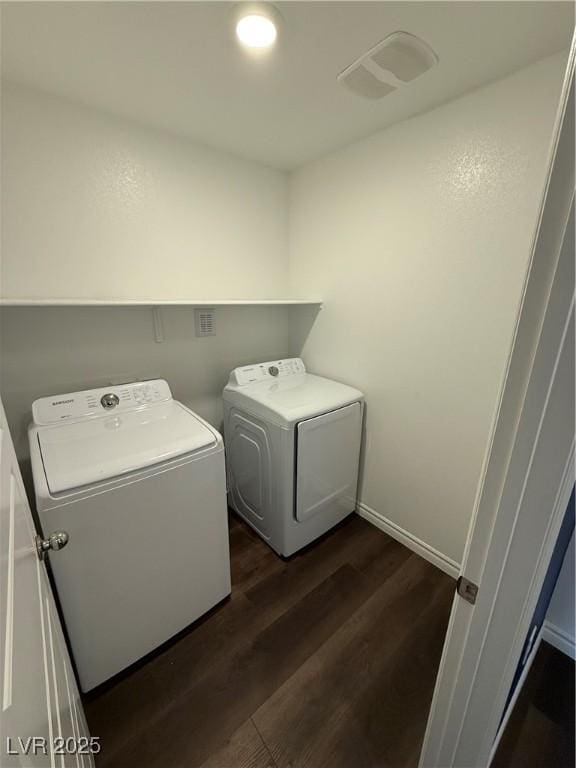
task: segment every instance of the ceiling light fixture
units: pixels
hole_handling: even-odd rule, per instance
[[[243,3],[235,8],[235,27],[236,35],[241,44],[247,48],[263,50],[271,48],[277,40],[280,16],[274,7],[266,3],[259,4]]]

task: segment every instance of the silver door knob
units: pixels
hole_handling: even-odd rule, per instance
[[[36,536],[36,546],[39,559],[43,561],[46,557],[49,550],[57,551],[65,547],[69,540],[69,534],[64,531],[57,531],[50,534],[48,538],[43,540],[41,536]]]

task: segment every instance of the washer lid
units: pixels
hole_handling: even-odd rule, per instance
[[[153,465],[216,444],[215,434],[189,411],[176,401],[169,402],[109,416],[39,428],[37,434],[48,486],[53,494],[108,479]]]
[[[290,425],[363,399],[363,393],[354,388],[332,380],[310,374],[309,373],[287,376],[282,379],[261,381],[238,387],[228,385],[224,391],[224,398],[238,406],[247,408],[256,415],[260,415],[266,419]]]

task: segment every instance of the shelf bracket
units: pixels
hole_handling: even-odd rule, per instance
[[[161,343],[165,341],[161,308],[158,306],[154,306],[152,309],[152,314],[154,330],[154,335],[156,343]]]

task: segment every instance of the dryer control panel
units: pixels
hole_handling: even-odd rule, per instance
[[[278,360],[266,362],[240,367],[233,370],[230,375],[229,381],[230,385],[243,386],[261,381],[270,381],[276,378],[283,378],[287,376],[303,374],[307,371],[304,364],[300,358],[292,358],[290,359]]]
[[[46,425],[71,420],[88,418],[92,416],[101,416],[107,413],[114,413],[173,399],[168,383],[164,379],[153,380],[116,385],[47,397],[34,401],[32,408],[34,422],[39,425]]]

